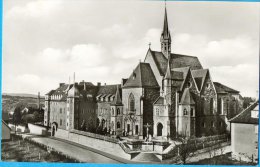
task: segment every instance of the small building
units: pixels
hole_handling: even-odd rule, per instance
[[[2,141],[10,140],[10,135],[11,137],[10,132],[11,134],[11,128],[6,124],[4,120],[2,120]]]
[[[232,157],[239,160],[253,162],[257,162],[258,160],[258,134],[259,106],[259,101],[256,101],[243,111],[239,114],[230,120],[229,120],[231,124],[231,143]]]

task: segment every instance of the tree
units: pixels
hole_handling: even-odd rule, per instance
[[[22,119],[22,116],[21,109],[19,106],[15,108],[13,115],[13,122],[15,126],[15,135],[16,133],[16,126],[20,124]]]
[[[176,147],[178,147],[178,153],[177,160],[179,160],[183,163],[181,164],[186,164],[188,159],[194,156],[195,154],[196,149],[196,145],[194,141],[194,140],[191,139],[187,137],[183,137],[179,138],[179,140],[180,144]]]

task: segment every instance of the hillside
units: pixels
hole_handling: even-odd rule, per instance
[[[25,94],[18,94],[14,95],[14,94],[9,95],[3,94],[2,97],[2,113],[7,113],[13,109],[18,103],[28,104],[30,105],[37,106],[38,104],[38,100],[37,95],[34,95],[34,97],[29,96],[25,97],[27,96],[21,96]],[[41,97],[40,102],[43,106],[44,104],[44,98]],[[16,96],[17,95],[19,96]]]

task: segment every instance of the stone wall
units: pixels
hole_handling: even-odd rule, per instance
[[[231,126],[231,145],[232,157],[238,159],[239,161],[240,157],[242,160],[249,161],[251,161],[252,155],[254,158],[254,162],[258,157],[258,125],[250,124],[244,124],[236,123],[232,123]]]
[[[47,132],[46,127],[44,127],[32,124],[28,123],[28,127],[31,134],[42,135],[47,135]]]
[[[66,131],[67,130],[58,129],[55,135],[55,137],[68,140],[76,143],[102,151],[113,155],[115,156],[119,156],[119,154],[121,158],[129,159],[129,160],[131,159],[131,155],[124,152],[124,151],[119,145],[119,144],[106,141],[90,137],[79,134]]]

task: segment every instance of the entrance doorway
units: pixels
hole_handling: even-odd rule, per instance
[[[161,123],[158,123],[157,128],[157,136],[162,136],[162,132],[163,126]]]

